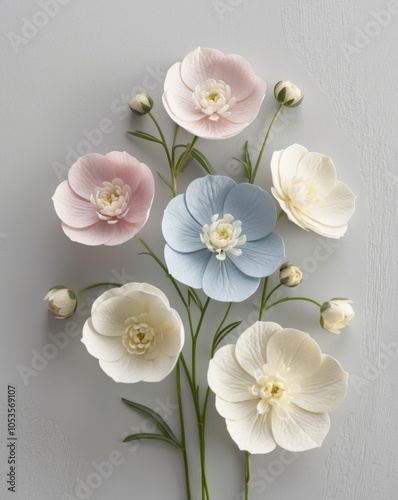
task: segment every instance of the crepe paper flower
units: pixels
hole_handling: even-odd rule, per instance
[[[255,75],[253,68],[244,58],[238,55],[225,55],[215,49],[199,47],[187,55],[182,61],[175,64],[168,70],[164,84],[163,104],[168,114],[177,124],[198,137],[210,139],[223,139],[234,136],[240,132],[254,120],[258,113],[265,94],[266,84],[262,79]]]
[[[355,196],[346,184],[336,180],[336,169],[331,159],[318,153],[310,152],[304,147],[296,143],[284,150],[274,152],[271,162],[273,185],[271,191],[290,220],[305,230],[311,230],[323,236],[334,238],[341,238],[347,230],[347,224],[355,209]]]
[[[301,282],[303,278],[303,274],[299,268],[288,263],[284,263],[280,268],[279,277],[280,283],[287,287],[294,287],[298,286]]]
[[[298,106],[303,101],[304,95],[299,87],[289,81],[280,81],[275,85],[274,90],[274,94],[275,98],[278,102],[284,106],[291,108]]]
[[[118,245],[132,238],[143,226],[148,218],[154,195],[154,179],[149,167],[139,161],[125,152],[115,152],[104,155],[92,153],[81,157],[71,166],[68,175],[68,180],[62,182],[57,188],[53,196],[55,210],[62,223],[62,229],[71,240],[87,245]]]
[[[144,93],[140,93],[132,97],[129,104],[131,110],[139,115],[144,115],[150,112],[153,106],[153,100],[148,94]]]
[[[230,177],[218,176],[206,176],[195,180],[188,186],[185,195],[180,195],[172,199],[166,208],[162,222],[162,230],[167,244],[165,248],[165,259],[170,273],[177,280],[193,288],[201,288],[208,297],[221,301],[242,302],[256,291],[261,277],[270,275],[277,269],[284,255],[284,244],[280,236],[272,232],[276,218],[275,204],[270,196],[260,188],[251,184],[236,184]]]
[[[96,299],[92,307],[91,316],[84,325],[82,340],[90,354],[99,359],[100,368],[116,382],[133,383],[141,381],[152,382],[157,382],[163,379],[173,370],[184,343],[184,328],[179,314],[171,307],[165,294],[159,289],[149,284],[143,283],[129,283],[119,288],[108,290]]]
[[[348,375],[334,358],[322,353],[317,343],[306,333],[294,329],[286,328],[271,322],[256,322],[241,335],[235,345],[226,345],[219,349],[210,363],[208,373],[209,386],[216,395],[216,407],[221,416],[225,418],[228,432],[240,449],[255,454],[271,452],[277,445],[292,452],[302,451],[321,446],[330,426],[328,412],[335,409],[342,401],[346,392]]]
[[[335,334],[339,334],[341,329],[348,325],[355,314],[351,305],[353,301],[335,298],[323,303],[320,310],[321,314],[320,322],[322,327],[331,333]]]
[[[65,319],[73,315],[76,309],[77,305],[77,297],[75,293],[71,290],[63,286],[55,286],[49,290],[44,299],[47,303],[48,309],[54,314],[56,319]]]

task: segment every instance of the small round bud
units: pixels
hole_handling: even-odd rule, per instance
[[[77,299],[76,294],[72,291],[63,286],[56,286],[51,288],[43,300],[47,301],[47,306],[50,311],[54,314],[57,319],[64,319],[72,316],[76,309],[77,305]]]
[[[135,113],[140,115],[144,115],[151,111],[153,104],[153,100],[148,94],[144,93],[140,93],[133,96],[129,104],[131,110]]]
[[[320,309],[321,316],[320,320],[321,327],[334,334],[339,334],[341,329],[348,325],[355,314],[351,305],[352,300],[335,298],[323,303]]]
[[[280,81],[275,85],[274,90],[274,95],[277,101],[285,106],[290,108],[298,106],[302,101],[304,97],[302,92],[299,87],[289,81]]]
[[[288,263],[284,263],[280,268],[279,275],[280,283],[288,287],[294,287],[298,286],[301,282],[303,277],[301,270],[297,267]]]

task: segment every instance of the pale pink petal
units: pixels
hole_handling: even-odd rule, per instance
[[[143,175],[148,175],[148,171],[152,175],[149,168],[144,164],[140,162],[135,158],[125,152],[114,151],[106,154],[105,157],[112,163],[115,176],[111,180],[116,177],[122,179],[125,184],[129,185],[133,193],[136,190],[140,183]],[[102,180],[108,180],[107,178]]]
[[[121,341],[121,337],[117,336],[107,336],[101,335],[97,332],[95,330],[92,324],[91,318],[89,318],[84,325],[83,329],[83,333],[81,341],[86,346],[87,350],[90,354],[98,359],[101,359],[107,361],[116,361],[123,357],[126,351]]]
[[[100,220],[91,226],[84,228],[74,228],[64,224],[62,226],[63,230],[68,237],[73,241],[87,245],[94,246],[103,244],[110,246],[121,244],[129,240],[139,231],[140,227],[136,227],[123,220],[118,221],[116,224],[109,224],[105,221]]]
[[[104,181],[110,182],[117,177],[116,170],[114,164],[111,160],[100,154],[92,153],[81,157],[71,166],[68,175],[68,181],[73,191],[83,198],[89,200],[96,187],[100,187]]]
[[[225,56],[219,50],[208,48],[198,48],[190,53],[182,60],[180,71],[181,79],[188,88],[194,91],[197,85],[201,85],[209,79],[220,79],[215,76],[216,69],[220,62]]]
[[[273,407],[272,412],[272,433],[277,444],[284,449],[294,452],[304,451],[310,449],[321,446],[323,441],[329,430],[330,426],[330,421],[329,416],[325,413],[312,413],[300,408],[294,404],[290,404],[288,412],[281,418]]]
[[[267,346],[267,361],[276,371],[283,363],[286,367],[290,368],[291,372],[304,378],[313,375],[321,364],[321,351],[319,345],[306,333],[292,329],[282,329],[270,337]]]
[[[70,187],[67,181],[63,181],[57,188],[52,198],[57,216],[67,225],[77,228],[83,228],[89,226],[98,222],[99,220],[95,207],[89,201],[78,196]]]
[[[231,437],[238,446],[240,450],[245,450],[252,454],[262,454],[271,452],[276,446],[272,433],[270,422],[270,413],[262,414],[258,414],[256,410],[253,410],[245,419],[237,420],[226,420],[227,429]]]
[[[252,394],[250,390],[256,380],[241,368],[236,359],[234,345],[226,345],[219,349],[209,364],[208,377],[208,382],[210,387],[218,396],[227,401],[235,402],[244,401],[251,399],[258,399],[258,397]]]
[[[236,358],[239,364],[248,374],[252,375],[253,379],[255,378],[255,372],[262,369],[267,362],[267,345],[269,340],[274,334],[283,329],[280,325],[270,322],[262,322],[258,321],[253,325],[241,334],[237,342],[235,352]]]
[[[195,105],[191,91],[186,88],[180,80],[176,85],[165,92],[163,96],[163,102],[168,112],[176,122],[178,120],[182,121],[193,122],[204,118],[203,112],[195,107]]]
[[[294,396],[293,402],[297,405],[306,410],[314,412],[321,413],[332,411],[341,403],[345,396],[347,388],[347,381],[348,375],[343,369],[336,359],[326,355],[322,355],[322,361],[318,370],[310,377],[303,380],[300,393]]]
[[[99,362],[100,366],[104,372],[114,380],[114,381],[124,383],[135,383],[141,381],[150,375],[153,367],[153,361],[146,361],[142,356],[132,355],[126,352],[123,357],[116,361],[112,362],[101,360]]]
[[[237,101],[235,105],[231,108],[231,114],[228,118],[228,120],[234,123],[248,124],[252,122],[257,116],[260,110],[260,106],[265,95],[265,86],[264,82],[259,78],[253,87],[251,92],[249,96],[243,100]]]
[[[141,178],[139,184],[137,184],[135,189],[132,193],[129,203],[129,210],[127,214],[124,218],[127,222],[135,224],[140,229],[146,221],[149,215],[149,213],[154,197],[154,191],[155,187],[153,174],[147,166],[141,163]]]
[[[298,144],[294,144],[290,146],[283,151],[279,161],[279,171],[280,181],[283,193],[288,193],[292,178],[296,176],[299,162],[308,152],[306,148]]]

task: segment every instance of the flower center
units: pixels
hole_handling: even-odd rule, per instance
[[[201,240],[211,252],[217,252],[216,258],[220,260],[225,260],[227,251],[233,255],[238,256],[242,254],[242,250],[234,247],[242,245],[246,242],[246,236],[240,236],[242,229],[242,222],[239,220],[234,220],[234,217],[230,214],[225,214],[220,220],[217,213],[211,217],[211,225],[205,224],[202,228],[203,232],[200,236]]]
[[[195,106],[196,109],[201,110],[204,114],[208,116],[210,120],[217,121],[222,117],[226,117],[231,114],[230,110],[236,102],[236,98],[231,96],[231,89],[224,81],[220,80],[208,79],[202,86],[197,85],[192,95]]]
[[[283,363],[277,371],[273,371],[269,365],[264,365],[262,370],[258,370],[255,375],[256,379],[256,384],[252,386],[251,393],[259,398],[259,401],[257,405],[257,413],[262,414],[267,413],[272,406],[279,407],[289,402],[293,394],[297,394],[301,390],[300,386],[301,380],[300,376],[293,377],[289,369]]]
[[[137,317],[128,318],[125,322],[126,328],[122,340],[124,346],[129,353],[140,355],[144,354],[153,349],[157,342],[154,329],[147,323],[147,314],[142,314]]]
[[[289,187],[288,196],[291,202],[294,206],[301,207],[307,207],[312,205],[316,203],[319,199],[317,187],[314,181],[311,177],[294,177]]]
[[[94,192],[91,196],[90,201],[97,209],[97,214],[100,219],[105,221],[109,224],[114,224],[127,215],[129,208],[129,202],[131,194],[131,189],[127,184],[126,186],[120,178],[114,178],[111,183],[107,181],[103,182],[101,187],[96,187]]]

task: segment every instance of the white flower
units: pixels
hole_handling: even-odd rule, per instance
[[[301,270],[296,266],[286,263],[280,267],[279,278],[282,285],[289,287],[294,287],[298,286],[301,282],[303,277]]]
[[[216,395],[216,409],[226,420],[228,432],[240,449],[254,454],[271,452],[277,445],[291,451],[302,451],[321,446],[330,426],[328,412],[336,408],[344,398],[347,386],[347,374],[335,359],[322,353],[317,343],[306,333],[292,329],[283,329],[280,325],[270,322],[257,322],[242,334],[235,345],[227,345],[219,349],[210,363],[208,374],[209,385]]]
[[[77,305],[77,299],[76,294],[72,291],[63,286],[57,286],[50,289],[46,295],[44,299],[47,303],[48,309],[54,314],[57,319],[65,319],[73,315],[76,309]]]
[[[295,107],[299,105],[303,100],[304,96],[300,88],[296,86],[296,85],[289,81],[280,81],[275,85],[274,90],[274,95],[277,101],[287,107]]]
[[[320,321],[322,327],[331,333],[338,334],[340,333],[340,329],[348,325],[355,314],[351,305],[352,301],[345,299],[331,299],[331,300],[322,304],[321,309],[321,316]]]
[[[162,291],[151,285],[144,283],[129,283],[121,287],[108,290],[93,303],[91,316],[84,325],[82,341],[90,354],[99,359],[99,363],[104,372],[117,382],[132,383],[140,381],[155,382],[162,380],[172,371],[176,363],[184,342],[184,328],[180,317],[176,311],[170,307],[168,299]]]
[[[273,185],[271,191],[290,220],[305,230],[309,229],[321,235],[332,238],[341,238],[347,230],[347,224],[355,209],[355,196],[345,184],[336,180],[336,169],[331,159],[318,153],[310,152],[303,146],[295,144],[286,149],[274,152],[271,162]]]
[[[153,105],[153,100],[148,94],[144,93],[140,93],[133,96],[130,101],[129,105],[132,111],[140,115],[147,114],[152,109]]]

